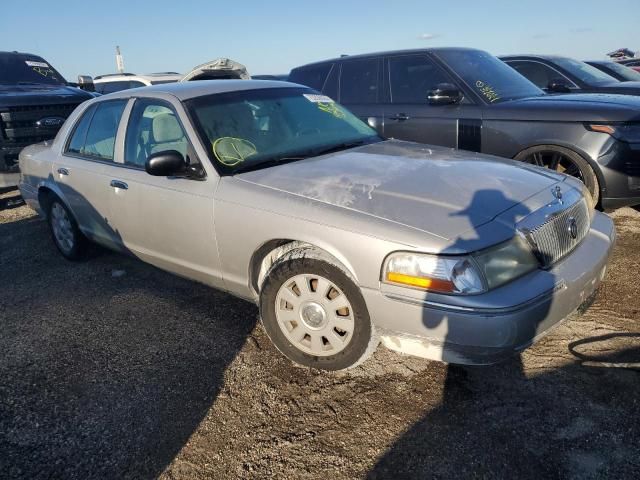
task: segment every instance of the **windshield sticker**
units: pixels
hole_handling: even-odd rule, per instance
[[[313,103],[334,103],[334,101],[329,97],[324,95],[316,94],[303,94],[303,96]]]
[[[492,103],[500,99],[499,95],[490,84],[479,80],[474,84],[479,90],[482,95],[491,103]]]
[[[332,101],[331,103],[317,103],[317,107],[322,111],[330,114],[339,119],[345,119],[345,114],[339,105]]]
[[[47,63],[43,62],[28,61],[28,60],[24,62],[29,66],[32,67],[50,68],[50,67]]]
[[[227,166],[234,166],[243,162],[249,157],[257,153],[257,149],[253,143],[245,139],[232,137],[220,137],[212,143],[213,152],[217,160],[221,163]]]

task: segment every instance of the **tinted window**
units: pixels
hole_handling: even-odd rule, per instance
[[[113,82],[109,82],[99,83],[95,85],[97,91],[100,93],[106,94],[115,92],[125,90],[130,88],[130,81],[115,81]]]
[[[489,53],[478,50],[441,50],[435,54],[451,69],[473,90],[487,103],[497,103],[521,98],[544,95],[543,91],[513,69]]]
[[[624,65],[618,63],[612,62],[602,62],[604,63],[592,64],[592,65],[597,68],[617,78],[622,81],[640,81],[640,73],[639,73]]]
[[[94,104],[86,110],[76,125],[74,131],[67,147],[67,152],[78,154],[82,153],[84,146],[88,128],[96,108]]]
[[[65,80],[50,64],[40,57],[29,55],[0,52],[0,84],[11,84],[13,85],[22,83],[31,84],[41,84],[62,85],[67,84]]]
[[[548,66],[538,62],[530,61],[511,61],[507,63],[523,76],[524,76],[540,88],[544,89],[548,87],[550,83],[554,80],[560,79],[567,83],[568,86],[574,86],[573,82],[572,82],[556,70]]]
[[[421,55],[393,57],[389,59],[389,79],[391,91],[391,99],[392,103],[427,103],[427,93],[441,83],[453,83],[450,77],[446,74],[430,60],[426,57]]]
[[[120,119],[123,111],[126,104],[126,100],[117,100],[115,101],[105,102],[99,103],[93,116],[86,135],[84,146],[80,153],[84,155],[104,160],[113,160],[115,140]]]
[[[133,80],[129,82],[129,84],[128,88],[136,88],[146,86],[143,82],[137,81],[133,81]]]
[[[376,103],[378,95],[378,67],[379,63],[376,58],[360,60],[348,61],[342,63],[340,83],[340,98],[342,103],[349,104],[363,104]]]
[[[579,79],[587,84],[600,84],[615,83],[619,81],[611,76],[584,62],[568,58],[559,58],[554,59],[554,63]]]
[[[328,63],[326,64],[316,65],[292,70],[289,81],[301,84],[320,91],[323,87],[327,77],[333,65],[333,64]]]
[[[184,131],[173,110],[167,106],[152,100],[137,100],[131,114],[127,131],[125,145],[125,164],[138,167],[143,169],[147,158],[151,154],[169,150],[179,151],[186,159],[188,142]]]

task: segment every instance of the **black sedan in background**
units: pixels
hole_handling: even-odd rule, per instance
[[[640,95],[640,82],[623,82],[595,67],[584,62],[566,57],[549,55],[514,55],[499,57],[506,63],[539,87],[550,93],[607,93],[631,95]]]
[[[640,73],[620,63],[606,60],[587,60],[586,63],[598,69],[622,82],[640,82]]]
[[[476,151],[524,161],[578,177],[585,183],[596,203],[605,209],[640,204],[640,97],[616,95],[549,95],[492,55],[480,50],[456,48],[394,51],[336,58],[299,67],[291,71],[289,81],[309,86],[340,102],[386,137]]]

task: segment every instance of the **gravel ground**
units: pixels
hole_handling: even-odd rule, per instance
[[[372,359],[348,373],[328,374],[294,367],[276,351],[257,322],[257,309],[248,303],[165,273],[121,255],[98,251],[88,263],[67,263],[49,240],[47,226],[11,192],[0,195],[0,264],[2,292],[0,304],[0,476],[4,478],[46,479],[133,478],[191,479],[210,478],[470,478],[640,478],[640,372],[629,363],[640,363],[640,247],[640,213],[624,208],[615,214],[619,237],[611,268],[594,304],[585,315],[564,324],[517,359],[494,367],[460,368],[403,356],[380,348]]]

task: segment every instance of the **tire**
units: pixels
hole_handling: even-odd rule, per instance
[[[361,292],[352,280],[338,267],[322,260],[289,254],[281,260],[275,263],[266,276],[260,295],[260,313],[266,332],[279,351],[295,363],[303,366],[332,371],[351,368],[361,363],[374,352],[379,342],[374,330]]]
[[[591,195],[592,199],[592,208],[598,204],[600,196],[600,188],[597,176],[593,169],[587,160],[577,153],[569,149],[554,145],[538,145],[540,146],[531,147],[519,153],[514,159],[546,168],[550,168],[560,173],[565,173],[579,179],[584,183]],[[557,157],[562,159],[556,162]]]
[[[86,259],[89,242],[79,229],[76,221],[70,211],[59,198],[55,197],[49,202],[47,213],[47,218],[53,241],[60,252],[66,259],[73,261],[77,261]]]

